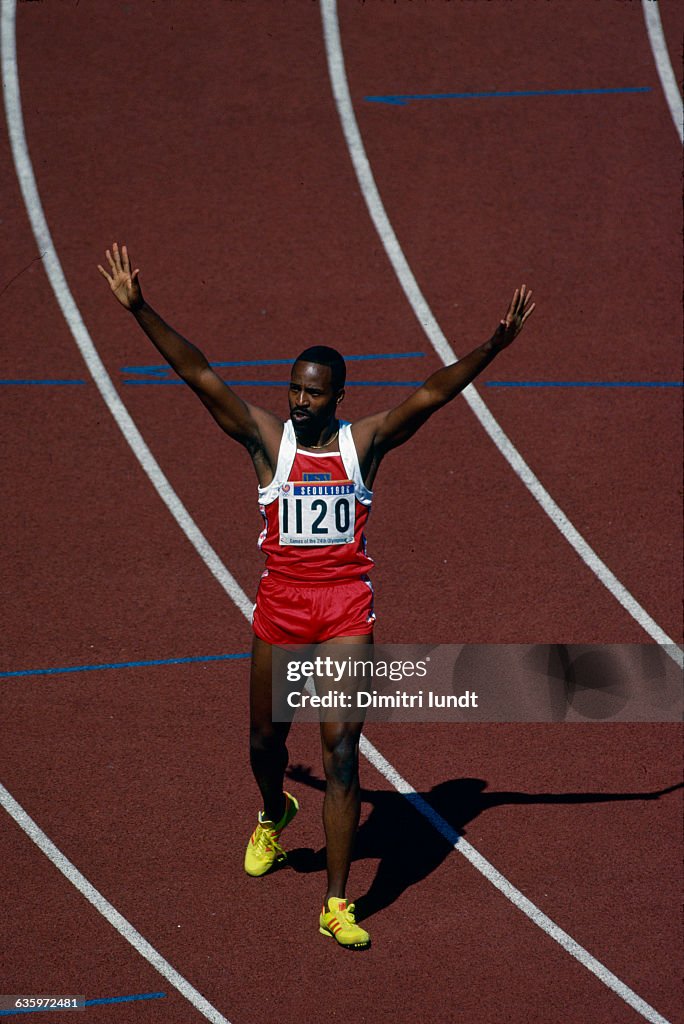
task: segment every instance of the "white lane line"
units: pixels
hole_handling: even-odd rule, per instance
[[[161,470],[125,407],[119,398],[90,337],[67,285],[43,212],[27,147],[20,101],[15,34],[15,0],[2,0],[0,39],[3,88],[9,135],[17,174],[33,231],[40,251],[44,253],[44,266],[57,300],[78,347],[103,398],[123,434],[159,495],[206,565],[240,610],[249,618],[252,604],[194,522]],[[0,784],[0,803],[23,830],[52,862],[133,947],[146,960],[213,1024],[231,1023],[164,959],[58,849],[4,787]]]
[[[335,0],[322,0],[321,9],[330,80],[343,131],[359,184],[371,218],[408,301],[432,346],[445,365],[458,360],[420,290],[385,211],[366,153],[352,104],[345,68]],[[470,385],[462,394],[480,423],[509,464],[574,550],[616,599],[636,621],[680,666],[684,666],[684,653],[646,611],[594,551],[546,490],[497,422],[474,387]]]
[[[657,0],[642,0],[642,8],[650,44],[661,84],[680,142],[684,142],[684,111],[683,104],[676,78],[670,59],[660,16]]]
[[[143,460],[143,455],[149,451],[123,404],[117,395],[83,323],[67,285],[49,233],[38,194],[25,137],[20,104],[15,35],[15,0],[3,0],[0,44],[7,117],[14,161],[29,219],[40,248],[48,251],[44,264],[59,305],[91,373],[96,369],[101,379],[95,382],[130,446],[175,519],[184,531],[202,559],[229,596],[249,620],[251,613],[251,604],[182,505],[151,455]],[[60,870],[69,864],[73,875],[70,879],[87,898],[90,884],[50,841],[4,787],[0,787],[0,803]],[[408,798],[414,790],[363,736],[363,753],[397,790]],[[439,832],[443,820],[418,794],[411,801]],[[112,923],[121,915],[101,896],[102,904],[92,903],[110,921],[105,911],[111,907]],[[509,886],[511,892],[518,892],[492,867],[491,883]],[[134,947],[148,960],[147,951],[156,952],[140,935],[141,945]],[[669,1024],[653,1010],[650,1019],[656,1024]],[[165,484],[161,490],[153,475],[153,466]],[[187,529],[178,509],[189,519],[191,529]],[[224,1018],[211,1006],[216,1021],[225,1022]],[[539,917],[544,914],[527,901],[532,911]],[[167,963],[160,958],[161,965],[153,964],[166,977],[160,966]],[[480,857],[473,848],[467,845],[475,857]],[[105,396],[113,396],[111,404]],[[86,358],[86,352],[92,355],[92,359]],[[132,430],[123,429],[129,423]],[[168,488],[170,500],[165,496]],[[76,884],[81,879],[85,885]]]
[[[253,604],[199,529],[158,464],[117,392],[92,341],[68,286],[43,211],[27,146],[21,104],[16,53],[15,18],[16,0],[2,0],[2,79],[9,136],[17,175],[39,252],[44,253],[43,264],[59,306],[91,375],[103,399],[129,445],[162,500],[212,573],[240,610],[249,618]]]
[[[0,786],[0,804],[54,865],[61,872],[136,951],[213,1024],[231,1024],[228,1020],[214,1007],[181,975],[157,951],[116,909],[85,877],[55,845],[1,783]]]
[[[578,943],[516,888],[485,858],[450,826],[448,822],[409,784],[369,741],[362,734],[360,748],[366,757],[376,768],[430,823],[437,831],[508,899],[534,923],[645,1019],[653,1024],[670,1024],[667,1020]]]
[[[372,220],[410,305],[433,347],[445,364],[456,361],[456,357],[419,288],[387,216],[370,167],[353,109],[344,62],[335,0],[321,0],[321,12],[330,79],[339,117],[358,181]],[[362,736],[362,749],[365,755],[399,792],[403,793],[438,830],[500,891],[569,953],[649,1021],[663,1022],[664,1018],[561,929],[516,889],[471,846],[457,836],[453,829],[431,808],[366,739]],[[471,385],[463,394],[477,418],[517,474],[579,555],[617,599],[636,620],[680,665],[684,664],[683,653],[645,611],[589,546],[531,471]]]

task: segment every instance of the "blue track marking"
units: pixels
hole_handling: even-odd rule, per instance
[[[87,1007],[90,1006],[121,1003],[125,1003],[135,1001],[157,999],[166,997],[166,993],[162,992],[155,992],[113,997],[90,999],[84,1001],[83,1006]],[[60,1010],[53,1008],[32,1008],[17,1008],[0,1010],[0,1017],[19,1015],[40,1012],[79,1012],[72,1010]]]
[[[0,386],[22,386],[31,385],[52,386],[75,385],[84,385],[85,381],[81,379],[0,379]]]
[[[184,382],[178,378],[168,364],[129,366],[120,368],[122,374],[132,374],[138,376],[123,381],[124,385],[141,386],[153,385],[174,386],[183,386]],[[350,355],[345,357],[346,362],[363,361],[378,361],[423,358],[424,354],[421,350],[412,352],[384,353]],[[216,368],[254,367],[284,365],[291,366],[293,359],[282,359],[239,360],[231,361],[213,361],[209,365]],[[289,380],[224,379],[224,383],[231,387],[288,387]],[[352,387],[358,386],[367,387],[377,386],[400,387],[417,387],[423,382],[396,380],[389,381],[353,380],[347,382],[347,386]]]
[[[365,386],[370,387],[390,386],[405,387],[416,387],[421,385],[424,381],[381,381],[347,381],[345,387]],[[290,380],[223,380],[227,385],[233,387],[242,386],[265,387],[273,386],[282,387],[289,387]],[[122,383],[126,385],[140,386],[153,385],[176,386],[184,385],[184,381],[152,378],[144,380],[127,380]]]
[[[249,366],[292,365],[293,359],[284,359],[243,360],[210,362],[210,367],[232,367]],[[346,362],[357,361],[386,360],[424,357],[424,353],[419,351],[414,352],[352,355],[344,357]],[[163,364],[121,367],[121,373],[127,373],[155,374],[170,372],[170,366],[166,363]]]
[[[133,661],[117,663],[107,663],[10,671],[0,672],[0,678],[13,678],[33,676],[65,674],[79,672],[171,665],[215,662],[247,659],[251,656],[249,652],[242,653],[201,656]]]
[[[538,90],[504,91],[493,91],[450,93],[374,95],[364,97],[365,102],[383,103],[396,106],[405,106],[414,101],[468,99],[512,98],[527,97],[558,96],[599,95],[646,93],[651,91],[650,87],[622,87],[620,88],[560,89]]]
[[[111,1004],[143,1000],[157,999],[166,997],[166,993],[161,992],[155,993],[148,993],[106,998],[90,999],[85,1001],[85,1007],[89,1006]]]
[[[680,387],[684,386],[682,382],[629,381],[486,381],[486,387],[533,387],[537,388],[554,387],[581,387],[590,388],[595,387],[618,388],[661,388]]]

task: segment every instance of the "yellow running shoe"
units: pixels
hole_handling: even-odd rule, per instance
[[[289,824],[296,814],[299,808],[298,801],[285,791],[286,806],[284,814],[279,822],[275,823],[263,817],[263,812],[259,812],[258,823],[250,838],[245,854],[244,867],[247,874],[254,877],[260,876],[268,872],[276,863],[280,863],[286,860],[287,855],[278,842],[281,831]]]
[[[348,904],[346,900],[330,896],[328,900],[328,909],[323,905],[319,923],[319,930],[321,934],[333,937],[344,948],[360,950],[369,948],[371,943],[369,934],[357,925],[354,916],[354,904]]]

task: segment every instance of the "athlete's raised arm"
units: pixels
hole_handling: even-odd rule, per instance
[[[422,426],[433,413],[457,396],[495,357],[498,353],[512,343],[534,310],[535,304],[531,302],[531,293],[524,284],[516,290],[507,312],[490,339],[459,361],[435,372],[400,405],[390,410],[359,421],[355,425],[355,433],[358,437],[358,446],[365,456],[364,461],[369,469],[388,451],[404,443]]]
[[[202,352],[167,324],[144,300],[138,278],[139,269],[132,270],[127,247],[114,242],[111,250],[105,251],[109,272],[100,264],[98,269],[108,282],[114,295],[124,308],[130,311],[160,353],[184,382],[192,388],[224,431],[247,448],[255,459],[265,449],[270,461],[277,451],[282,423],[270,413],[244,402],[214,371]]]

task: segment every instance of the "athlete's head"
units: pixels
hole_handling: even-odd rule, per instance
[[[343,400],[346,369],[344,359],[335,349],[325,346],[313,346],[304,350],[297,358],[292,367],[289,394],[290,415],[297,437],[305,444],[313,444],[327,424],[335,418],[338,404]]]

